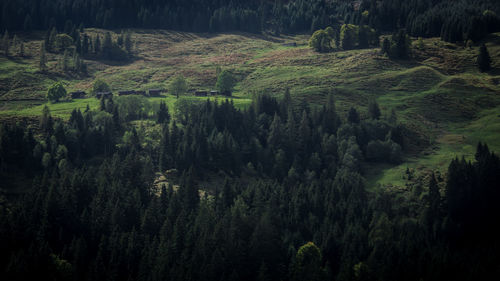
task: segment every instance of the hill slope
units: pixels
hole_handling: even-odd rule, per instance
[[[108,82],[114,91],[132,89],[164,88],[173,76],[180,73],[187,77],[191,89],[212,89],[216,83],[216,66],[233,71],[238,81],[234,95],[241,107],[249,103],[252,94],[265,92],[280,96],[288,87],[295,101],[299,102],[304,99],[315,104],[322,104],[330,92],[334,93],[339,111],[344,113],[352,106],[358,107],[363,118],[368,100],[375,97],[386,115],[393,109],[397,112],[398,120],[413,132],[409,157],[402,166],[378,166],[368,178],[371,183],[404,185],[401,175],[407,167],[419,170],[434,168],[444,169],[451,158],[462,154],[471,155],[478,140],[486,141],[494,151],[500,151],[500,34],[493,34],[486,40],[493,62],[493,70],[489,73],[479,73],[475,65],[477,47],[467,48],[433,39],[424,39],[424,49],[413,47],[413,59],[409,61],[393,61],[380,54],[378,49],[355,50],[323,54],[312,51],[307,45],[308,35],[274,37],[243,34],[202,34],[174,32],[159,30],[135,30],[132,34],[132,39],[135,43],[134,58],[131,62],[123,64],[87,60],[89,76],[63,73],[57,69],[62,55],[48,54],[49,73],[40,73],[37,69],[41,34],[35,33],[17,35],[25,42],[29,57],[0,57],[0,118],[16,116],[36,116],[40,114],[46,90],[54,81],[63,81],[68,91],[79,90],[89,91],[95,78],[99,78]],[[48,105],[61,117],[65,117],[74,107],[98,106],[96,99],[85,99],[62,104]],[[87,29],[88,34],[101,33],[105,30]],[[167,103],[173,104],[174,98],[166,96]],[[297,47],[285,45],[290,42],[297,42]]]

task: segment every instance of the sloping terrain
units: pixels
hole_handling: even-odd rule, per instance
[[[436,38],[425,39],[423,48],[414,43],[412,60],[404,61],[391,60],[381,54],[379,49],[354,50],[321,54],[313,51],[307,45],[308,35],[284,36],[279,37],[242,34],[200,34],[175,32],[160,30],[133,30],[134,60],[121,64],[91,60],[86,60],[90,74],[85,76],[72,73],[64,73],[57,69],[61,54],[48,54],[49,73],[40,73],[37,68],[42,33],[18,34],[19,38],[25,42],[28,57],[0,57],[0,118],[6,118],[18,115],[27,117],[40,115],[47,87],[55,81],[63,81],[68,91],[79,90],[89,91],[95,78],[100,78],[108,82],[114,91],[133,89],[165,88],[173,76],[180,73],[188,79],[190,90],[215,88],[217,66],[232,71],[237,80],[234,96],[240,106],[250,103],[251,94],[264,92],[280,96],[288,87],[295,101],[305,100],[318,104],[324,103],[327,93],[334,92],[339,111],[343,114],[352,106],[358,107],[362,117],[366,115],[366,106],[370,98],[376,98],[386,116],[393,108],[398,116],[398,120],[415,133],[415,144],[420,148],[411,152],[406,162],[399,166],[383,166],[377,176],[368,180],[375,184],[403,184],[400,174],[407,168],[439,168],[444,171],[450,159],[463,154],[471,155],[477,141],[486,141],[494,151],[500,151],[500,114],[500,34],[492,34],[486,41],[493,61],[491,73],[480,73],[474,63],[478,52],[477,46],[470,48],[443,42]],[[59,117],[65,117],[74,107],[98,106],[96,99],[85,99],[61,104],[49,105]],[[89,35],[106,32],[98,29],[86,29]],[[170,106],[175,102],[171,97],[164,97]],[[297,47],[289,46],[284,43],[296,42]]]

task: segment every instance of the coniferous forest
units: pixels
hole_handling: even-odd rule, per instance
[[[324,107],[310,108],[308,104],[293,105],[288,94],[280,102],[269,96],[258,96],[247,110],[237,110],[229,100],[219,103],[209,101],[185,105],[172,116],[164,106],[159,110],[156,131],[128,126],[126,122],[138,118],[126,114],[118,101],[103,101],[100,110],[73,111],[68,123],[53,119],[49,110],[43,111],[38,129],[42,137],[35,140],[33,130],[21,124],[2,126],[0,152],[2,182],[9,179],[12,172],[33,180],[32,188],[15,201],[2,205],[0,221],[2,275],[8,280],[30,280],[41,276],[49,280],[436,280],[487,280],[498,271],[498,236],[500,169],[499,158],[484,144],[478,144],[474,162],[455,159],[450,163],[446,178],[431,174],[403,196],[393,192],[370,193],[366,188],[361,160],[400,162],[405,133],[392,118],[383,119],[376,114],[362,121],[354,108],[345,117],[338,114],[331,96]],[[179,178],[179,185],[153,185],[156,170],[168,170]],[[214,174],[223,175],[224,181],[200,191],[195,183]]]
[[[500,114],[500,48],[500,5],[498,0],[207,0],[73,0],[1,0],[0,7],[1,54],[0,67],[0,280],[134,280],[143,281],[172,280],[244,281],[497,280],[500,275],[500,161],[496,152]],[[407,171],[394,177],[394,171],[405,165]],[[381,177],[399,182],[381,185]],[[433,157],[453,154],[453,159]]]
[[[280,33],[308,32],[331,26],[339,26],[341,22],[362,25],[367,24],[379,31],[392,32],[405,27],[413,37],[440,37],[449,42],[468,40],[476,41],[490,32],[500,31],[500,6],[496,0],[385,0],[381,1],[375,0],[354,1],[350,0],[302,0],[280,1],[252,0],[248,1],[238,0],[201,1],[203,0],[169,1],[153,0],[101,1],[79,0],[75,1],[59,0],[52,1],[26,0],[4,0],[0,5],[0,30],[50,30],[54,27],[62,31],[73,27],[99,27],[108,29],[129,28],[160,28],[184,31],[205,32],[243,31],[256,33],[264,31]]]

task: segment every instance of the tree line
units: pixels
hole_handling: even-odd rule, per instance
[[[124,3],[120,1],[98,1],[82,0],[75,2],[62,1],[8,0],[0,2],[0,29],[16,30],[51,29],[55,27],[61,30],[69,23],[91,27],[98,27],[110,29],[125,28],[160,28],[187,31],[203,32],[240,31],[254,32],[271,31],[276,33],[311,32],[331,26],[339,27],[343,24],[368,25],[372,28],[385,32],[394,32],[404,27],[414,37],[431,37],[440,36],[445,40],[451,42],[470,40],[477,42],[487,33],[500,30],[499,8],[495,0],[416,0],[412,1],[398,0],[365,0],[358,2],[343,0],[330,1],[324,0],[262,1],[258,0],[244,1],[240,0],[206,1],[193,0],[189,1],[179,1],[131,0]]]

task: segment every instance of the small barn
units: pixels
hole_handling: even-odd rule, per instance
[[[146,96],[146,91],[135,91],[136,96],[137,95],[141,95]]]
[[[195,91],[195,96],[201,97],[205,97],[208,96],[208,92],[206,91]]]
[[[111,98],[112,96],[112,92],[97,92],[95,95],[95,96],[97,99],[106,98]]]
[[[213,96],[219,95],[219,91],[213,90],[211,92],[210,90],[210,95]]]
[[[149,92],[149,96],[152,97],[159,97],[162,91],[161,89],[150,89]]]
[[[118,96],[120,96],[133,95],[137,93],[133,90],[128,90],[126,91],[120,91],[118,92]]]
[[[76,92],[71,92],[70,95],[72,99],[76,99],[85,98],[86,93],[83,91],[74,91]]]

